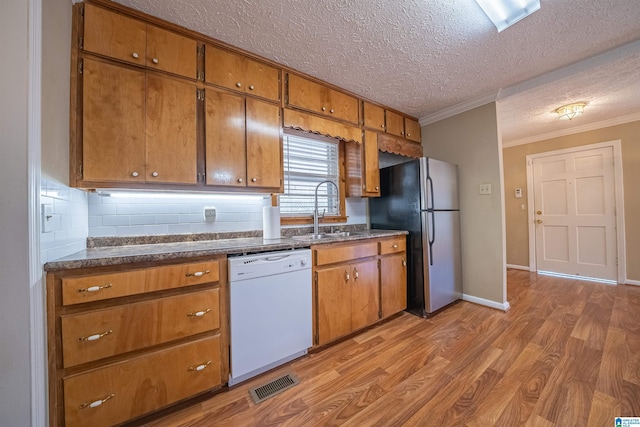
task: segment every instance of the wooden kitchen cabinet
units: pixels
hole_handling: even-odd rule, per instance
[[[365,130],[363,144],[347,144],[346,148],[347,190],[347,197],[380,197],[380,192],[379,152],[378,150],[378,133],[369,130]]]
[[[237,53],[211,45],[206,45],[205,52],[205,82],[211,84],[253,95],[275,101],[280,101],[280,70],[263,62],[257,61]]]
[[[372,241],[339,245],[322,245],[311,248],[314,254],[314,271],[316,316],[315,323],[315,345],[323,345],[373,323],[379,319],[379,276],[377,260],[377,241]]]
[[[143,182],[193,184],[197,183],[196,168],[196,88],[192,83],[154,75],[85,57],[83,61],[82,153],[80,180],[90,187],[92,183],[115,182]]]
[[[196,40],[118,13],[87,3],[84,7],[84,32],[82,44],[82,50],[109,57],[120,61],[174,74],[196,80],[197,74],[197,44]]]
[[[178,262],[158,266],[146,264],[55,271],[47,273],[47,298],[50,422],[52,426],[109,426],[122,423],[207,391],[221,387],[228,379],[228,351],[226,261],[225,256],[206,260]]]
[[[421,143],[421,127],[418,121],[404,117],[405,130],[406,138],[414,142]]]
[[[206,184],[212,186],[242,188],[250,188],[271,189],[279,193],[283,184],[282,147],[280,119],[280,109],[278,105],[241,95],[208,89],[205,96],[206,104],[205,114],[206,130]]]
[[[419,143],[421,142],[421,128],[418,121],[401,115],[392,111],[386,110],[386,131],[387,133]]]
[[[384,108],[368,102],[363,101],[363,121],[364,127],[378,132],[384,132],[386,127],[385,124],[385,112]]]
[[[286,85],[287,95],[285,99],[287,106],[301,109],[332,118],[349,122],[357,125],[359,124],[358,99],[356,98],[305,78],[289,73],[286,79]]]
[[[380,265],[381,316],[384,318],[399,312],[405,309],[407,305],[407,301],[406,240],[406,236],[401,236],[379,241]]]

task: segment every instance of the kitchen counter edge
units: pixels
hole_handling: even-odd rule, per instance
[[[167,243],[91,248],[83,250],[57,260],[44,263],[44,270],[48,272],[73,269],[110,266],[126,264],[181,259],[196,257],[220,255],[232,255],[308,248],[312,245],[323,244],[330,244],[395,236],[409,234],[406,230],[370,230],[356,235],[335,237],[318,241],[300,236],[268,240],[257,237]]]

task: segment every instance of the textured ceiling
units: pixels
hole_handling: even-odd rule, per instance
[[[567,102],[587,100],[589,104],[580,124],[597,120],[588,112],[610,108],[618,101],[640,112],[639,46],[633,42],[640,39],[640,0],[541,0],[541,9],[499,34],[474,0],[134,0],[114,0],[120,3],[210,36],[306,73],[406,113],[426,120],[456,106],[489,95],[500,101],[500,124],[505,141],[520,139],[557,130],[576,123],[560,122],[548,112]],[[627,49],[617,55],[601,55],[601,62],[595,62],[590,58],[627,44]],[[566,66],[578,75],[576,81],[556,71]],[[574,65],[586,62],[590,68],[581,71]],[[607,120],[612,114],[598,114],[598,120]],[[536,85],[526,83],[535,78]]]

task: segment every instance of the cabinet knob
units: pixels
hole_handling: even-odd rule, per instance
[[[255,177],[254,177],[250,180],[255,183],[256,181],[257,183],[257,178]]]
[[[243,181],[243,179],[242,178],[238,178],[237,181],[238,183],[242,183]]]
[[[139,175],[140,174],[136,171],[135,171],[130,174],[134,177],[138,177]]]
[[[354,279],[357,279],[359,277],[359,273],[358,273],[357,269],[354,268]]]
[[[331,108],[330,113],[334,113],[334,109],[332,109]]]
[[[250,90],[254,90],[255,86],[254,88],[254,85],[250,85],[249,88]]]
[[[409,133],[407,133],[407,137],[410,137],[412,135]]]
[[[159,175],[157,171],[156,173],[155,170],[152,174],[153,177],[157,177]]]
[[[543,221],[539,219],[537,219],[536,222],[537,224],[541,224]]]
[[[323,106],[321,109],[322,111],[326,111],[326,107]]]
[[[406,267],[407,263],[406,264],[406,259],[404,258],[402,258],[402,263],[403,267]]]
[[[133,58],[137,59],[139,58],[139,54],[137,52],[133,52],[132,55]]]
[[[385,127],[384,123],[383,125],[382,123],[381,128],[384,129]]]
[[[345,281],[349,281],[350,280],[350,276],[348,272],[349,271],[345,271]]]
[[[375,189],[377,192],[379,190],[379,186],[376,186]]]
[[[398,247],[398,245],[397,244],[393,244],[392,247],[393,249],[397,249]]]
[[[160,61],[156,58],[153,58],[152,61],[154,64],[158,64],[159,62]]]
[[[237,82],[236,85],[238,88],[242,86],[243,85],[239,82]]]
[[[405,135],[405,132],[403,131],[402,130],[401,135]]]

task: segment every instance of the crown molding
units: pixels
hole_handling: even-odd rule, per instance
[[[571,135],[575,134],[618,125],[636,121],[640,121],[640,112],[632,114],[602,121],[574,127],[557,131],[545,133],[524,138],[514,140],[507,142],[503,142],[502,148],[507,148],[559,137]]]
[[[496,91],[452,106],[433,114],[424,117],[419,120],[420,125],[423,126],[434,123],[447,118],[457,115],[497,100],[500,93],[500,91]]]

